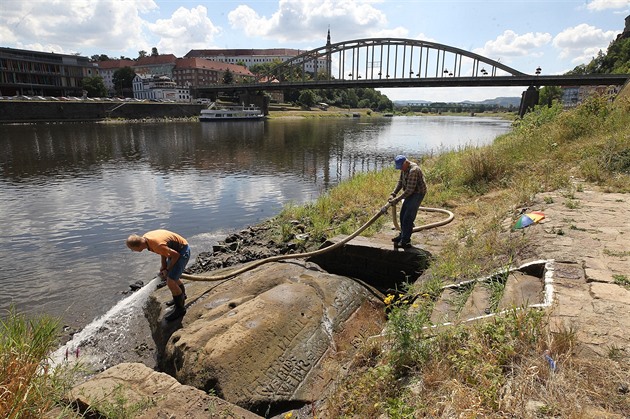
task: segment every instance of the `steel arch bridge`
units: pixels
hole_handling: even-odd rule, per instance
[[[622,85],[630,79],[630,74],[548,75],[540,75],[541,68],[534,69],[535,74],[526,74],[502,63],[462,49],[437,43],[420,40],[399,38],[367,38],[331,44],[329,39],[325,46],[300,54],[276,66],[271,73],[260,75],[255,82],[197,87],[197,91],[215,97],[220,93],[237,93],[251,100],[254,92],[299,89],[382,88],[425,87],[477,87],[522,86],[526,88],[521,101],[521,113],[537,101],[537,87],[546,86]]]
[[[465,50],[437,43],[419,40],[398,38],[372,38],[340,42],[315,49],[296,56],[276,67],[273,73],[258,78],[258,83],[265,79],[270,82],[274,79],[281,82],[290,81],[326,81],[408,80],[438,78],[493,77],[501,75],[524,76],[525,74],[499,62]]]

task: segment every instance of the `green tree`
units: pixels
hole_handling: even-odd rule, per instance
[[[87,77],[83,78],[82,83],[83,89],[87,91],[87,95],[90,97],[103,97],[107,96],[107,90],[104,83],[103,78],[99,76],[92,77]]]
[[[538,105],[544,105],[550,106],[554,103],[552,102],[561,100],[562,96],[562,88],[558,86],[545,86],[540,89]]]
[[[141,50],[139,51],[138,52],[138,58],[143,58],[147,56],[147,52],[145,50]]]
[[[111,59],[106,55],[104,54],[95,54],[90,57],[90,61],[95,62],[102,61],[106,61]]]
[[[380,99],[378,103],[377,110],[380,111],[389,110],[393,110],[393,102],[386,97],[388,96],[383,95]]]
[[[130,96],[131,91],[132,93],[133,81],[135,77],[135,71],[130,67],[124,67],[115,71],[113,75],[112,80],[117,94],[125,96],[125,92]]]
[[[309,107],[313,106],[316,102],[317,98],[316,99],[316,94],[311,90],[310,89],[306,89],[301,92],[298,99],[301,104],[307,107]]]
[[[251,72],[259,78],[264,77],[274,77],[275,70],[278,66],[282,64],[282,60],[276,59],[275,58],[273,62],[252,64],[249,69]]]
[[[157,47],[153,47],[152,49],[151,56],[157,56],[159,55]]]
[[[225,84],[233,84],[234,82],[234,77],[231,71],[229,69],[225,71],[225,72],[222,79],[224,85]]]
[[[359,100],[358,105],[359,108],[371,108],[371,103],[369,99],[364,98],[364,99]]]

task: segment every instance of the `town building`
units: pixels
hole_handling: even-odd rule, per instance
[[[99,75],[97,64],[89,61],[89,58],[79,56],[0,47],[0,96],[16,96],[20,95],[35,96],[83,96],[82,80],[86,77],[93,77]]]
[[[146,56],[137,59],[132,67],[136,74],[160,76],[166,76],[172,80],[173,80],[173,69],[175,68],[178,58],[172,54],[163,54],[161,55]]]
[[[179,86],[167,76],[147,75],[143,75],[137,74],[133,81],[133,93],[135,99],[158,101],[170,101],[183,103],[187,103],[191,102],[190,88]]]
[[[189,51],[185,56],[187,58],[202,58],[207,60],[227,63],[232,64],[241,64],[245,66],[249,69],[256,64],[263,64],[277,62],[285,62],[303,53],[307,52],[306,50],[274,48],[276,49],[197,49]],[[305,63],[303,70],[313,75],[329,71],[329,57],[323,57]]]
[[[564,108],[572,108],[582,103],[590,97],[595,96],[604,96],[608,101],[612,101],[619,93],[622,87],[623,86],[607,85],[600,85],[598,86],[562,86],[562,92],[561,103]]]
[[[197,58],[181,58],[176,61],[175,67],[172,72],[174,81],[179,85],[186,85],[194,88],[223,83],[223,79],[228,70],[232,75],[233,78],[232,83],[252,82],[255,77],[246,67],[239,65]]]
[[[98,66],[98,73],[103,79],[104,84],[108,92],[109,96],[114,96],[116,93],[116,87],[114,86],[113,77],[115,72],[120,69],[126,67],[132,67],[135,65],[135,61],[126,59],[121,59],[117,60],[112,60],[100,61],[96,63]]]

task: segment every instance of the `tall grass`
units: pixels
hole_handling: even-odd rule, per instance
[[[53,382],[43,361],[51,350],[55,347],[58,329],[58,321],[45,315],[34,319],[29,319],[22,315],[16,314],[12,308],[5,319],[0,319],[0,417],[7,418],[39,418],[50,409],[53,402],[50,393]]]
[[[371,218],[387,201],[388,196],[395,185],[394,169],[390,168],[379,172],[361,173],[323,194],[314,202],[303,206],[287,205],[274,221],[277,225],[280,235],[286,237],[288,232],[293,230],[291,226],[297,222],[305,227],[309,234],[309,241],[312,246],[319,246],[323,240],[338,234],[350,234],[355,231]],[[382,228],[385,217],[381,217],[362,233],[367,236],[374,234]]]

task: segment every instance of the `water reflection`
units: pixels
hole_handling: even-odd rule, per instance
[[[509,122],[477,118],[407,118],[249,121],[221,123],[53,124],[0,126],[0,222],[3,226],[0,257],[0,310],[6,310],[11,302],[21,311],[42,312],[62,316],[68,323],[82,325],[111,308],[131,282],[150,279],[155,271],[156,256],[147,253],[133,254],[124,247],[124,239],[130,234],[157,228],[169,228],[189,238],[194,254],[207,249],[230,230],[239,229],[273,216],[288,202],[302,203],[314,199],[322,192],[354,174],[390,166],[393,156],[403,152],[413,156],[468,144],[487,143],[509,129]]]

